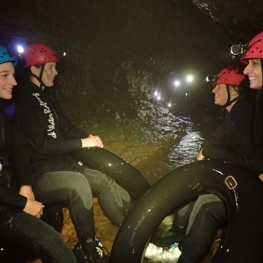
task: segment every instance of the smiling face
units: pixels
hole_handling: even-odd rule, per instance
[[[249,58],[248,63],[244,70],[244,74],[248,76],[250,83],[250,88],[253,89],[261,89],[263,84],[262,81],[262,75],[261,60],[259,59],[250,59]]]
[[[53,87],[54,85],[54,80],[56,76],[58,73],[56,69],[56,62],[52,62],[44,64],[44,68],[42,76],[42,81],[46,88],[47,87]],[[42,66],[38,67],[39,66],[31,66],[31,70],[33,74],[39,77],[40,77]],[[34,77],[33,82],[40,87],[40,82],[36,79]]]
[[[10,62],[5,62],[7,63],[0,64],[0,98],[7,99],[11,99],[12,97],[12,95],[13,87],[18,84],[17,83],[14,77],[14,75],[15,71],[12,63]]]
[[[214,99],[214,104],[221,106],[225,105],[228,99],[227,89],[225,84],[217,84],[213,90],[211,91],[215,94]]]
[[[46,87],[50,87],[54,86],[54,80],[55,78],[58,73],[56,69],[56,62],[53,62],[45,64],[42,78],[43,82]]]

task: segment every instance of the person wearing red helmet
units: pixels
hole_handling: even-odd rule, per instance
[[[218,74],[213,84],[214,103],[224,108],[226,112],[226,118],[210,137],[206,139],[196,159],[200,161],[206,158],[214,158],[231,160],[240,164],[250,166],[249,160],[255,151],[252,142],[251,126],[253,121],[253,104],[243,95],[245,86],[245,76],[237,66],[231,65],[222,69]],[[225,211],[224,206],[220,198],[215,195],[210,194],[208,195],[199,196],[196,202],[190,204],[183,208],[187,211],[188,217],[180,218],[176,217],[175,226],[179,223],[178,218],[180,221],[180,227],[187,227],[186,235],[176,248],[172,247],[168,250],[163,250],[159,255],[158,251],[160,248],[152,244],[146,251],[146,257],[155,263],[160,258],[167,258],[164,262],[179,263],[196,263],[201,262],[208,252],[214,239],[217,230],[225,224]]]
[[[25,51],[23,55],[23,59],[25,63],[24,68],[31,68],[30,76],[31,74],[31,80],[35,82],[41,88],[49,87],[53,87],[55,78],[58,73],[56,69],[56,64],[59,60],[56,55],[53,49],[48,46],[41,43],[34,43],[29,46]]]
[[[247,167],[251,168],[250,160],[254,154],[255,150],[252,139],[253,109],[254,105],[249,96],[245,96],[246,79],[240,67],[232,65],[226,67],[220,71],[213,85],[214,101],[215,104],[225,108],[226,115],[224,120],[214,132],[204,142],[202,148],[196,159],[200,161],[206,158],[212,158],[230,160]],[[185,237],[183,239],[180,244],[183,252],[179,258],[177,263],[197,263],[202,261],[209,251],[213,242],[217,231],[225,226],[226,222],[226,214],[224,204],[218,196],[211,194],[199,196],[194,205],[190,215]]]
[[[44,205],[35,199],[32,190],[34,183],[34,177],[30,163],[30,156],[27,150],[27,142],[21,131],[20,133],[20,127],[15,120],[15,109],[14,105],[10,100],[13,96],[13,89],[17,84],[14,75],[15,71],[14,67],[17,63],[17,59],[11,56],[5,47],[0,44],[0,124],[1,128],[0,145],[0,229],[1,245],[4,243],[4,248],[1,246],[0,262],[20,262],[21,253],[14,254],[6,252],[11,248],[19,249],[27,256],[31,255],[31,259],[36,255],[42,259],[42,262],[48,263],[53,262],[60,262],[77,263],[75,256],[67,244],[62,240],[61,235],[50,226],[40,219],[43,215]],[[51,239],[60,249],[58,250],[54,247],[50,247]],[[19,145],[19,151],[14,151],[13,147],[15,144]],[[16,170],[16,160],[20,165]]]
[[[245,53],[241,59],[242,64],[243,63],[247,65],[246,66],[244,70],[244,74],[248,76],[250,84],[250,88],[256,90],[261,90],[263,85],[262,80],[262,70],[263,48],[263,30],[251,39],[248,45]]]
[[[244,70],[244,74],[248,76],[249,82],[249,87],[257,92],[256,96],[255,105],[254,117],[253,130],[253,141],[257,148],[257,152],[254,157],[251,161],[251,165],[255,170],[260,172],[259,178],[263,181],[263,138],[262,134],[263,120],[263,101],[262,97],[263,77],[263,31],[256,35],[250,40],[248,44],[245,52],[241,60],[242,63],[247,64]]]
[[[73,191],[78,191],[81,203],[78,203],[73,206],[68,206],[80,241],[74,250],[80,257],[83,253],[88,262],[104,262],[104,257],[100,256],[101,249],[99,240],[95,235],[92,200],[93,195],[97,197],[101,207],[104,212],[114,224],[120,226],[132,205],[132,201],[129,193],[115,182],[112,178],[104,174],[99,171],[90,169],[72,158],[71,154],[83,148],[98,147],[103,148],[103,144],[99,136],[88,134],[81,130],[68,119],[61,108],[52,89],[54,85],[54,80],[58,73],[56,67],[58,59],[53,49],[47,45],[40,43],[28,45],[22,57],[25,62],[24,70],[29,74],[29,80],[22,84],[16,91],[15,100],[18,114],[22,124],[24,132],[29,142],[32,155],[32,165],[37,178],[34,190],[36,198],[41,201],[49,199],[53,196],[53,203],[60,201],[67,188]],[[84,179],[85,183],[81,183]],[[88,183],[90,187],[86,186]],[[90,193],[91,187],[92,195]]]
[[[211,158],[226,159],[237,162],[243,165],[246,163],[249,166],[248,162],[255,151],[253,146],[251,130],[253,118],[253,103],[241,94],[244,93],[244,84],[246,84],[246,78],[236,66],[228,66],[219,72],[214,83],[214,88],[212,91],[214,94],[214,102],[215,104],[225,108],[226,112],[226,118],[210,137],[204,142],[202,149],[197,156],[197,160],[201,160],[206,157]],[[243,112],[242,112],[244,108],[247,109]]]

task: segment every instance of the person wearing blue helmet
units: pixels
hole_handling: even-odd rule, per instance
[[[14,67],[17,63],[18,62],[16,58],[12,57],[4,46],[0,44],[0,64],[2,69],[1,72],[1,86],[0,95],[1,99],[11,99],[12,97],[12,91],[14,86],[17,85],[16,81],[14,78]]]
[[[35,199],[31,188],[34,183],[34,179],[30,164],[29,154],[27,154],[27,142],[23,136],[23,133],[19,132],[19,126],[14,119],[14,110],[13,103],[8,103],[12,97],[13,88],[18,84],[14,77],[15,71],[14,67],[17,63],[17,59],[11,56],[5,47],[0,44],[0,125],[1,129],[0,142],[0,233],[1,241],[10,246],[19,249],[29,255],[39,256],[44,263],[59,262],[76,263],[77,261],[72,251],[69,247],[63,240],[60,234],[50,226],[40,219],[43,214],[44,205]],[[17,259],[9,258],[0,258],[0,262],[18,262]],[[18,170],[15,167],[14,160],[19,159],[21,165]],[[13,151],[13,144],[19,144],[19,151]]]

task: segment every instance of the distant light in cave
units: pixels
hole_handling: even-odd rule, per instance
[[[174,83],[175,88],[176,87],[180,86],[180,84],[181,84],[179,80],[175,80]]]
[[[194,78],[193,75],[189,75],[187,76],[186,77],[186,82],[189,83],[193,82]]]
[[[188,93],[185,93],[185,96],[188,96]]]
[[[24,51],[24,47],[20,45],[17,45],[17,50],[19,54],[22,54]]]
[[[63,56],[66,56],[66,52],[63,52]]]
[[[161,100],[162,98],[161,99],[161,95],[157,90],[154,92],[154,96],[155,96],[157,100]]]
[[[166,105],[170,108],[172,105],[173,104],[169,103]]]

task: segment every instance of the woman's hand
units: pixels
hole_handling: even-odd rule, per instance
[[[260,173],[259,178],[263,183],[263,174],[261,174]]]
[[[27,202],[25,208],[24,207],[23,211],[34,216],[38,218],[40,218],[43,214],[44,205],[41,203],[37,201],[33,200],[27,199]]]
[[[44,205],[41,203],[35,200],[35,198],[34,194],[32,190],[32,187],[28,185],[25,185],[20,188],[19,194],[27,198],[27,202],[25,207],[24,207],[23,211],[36,217],[39,218],[43,215],[43,211]]]
[[[89,135],[89,137],[82,139],[81,138],[82,144],[82,148],[86,148],[95,147],[103,148],[104,146],[99,136],[97,136]]]
[[[205,158],[205,156],[203,156],[202,151],[202,149],[201,149],[196,158],[198,161],[204,160]]]

